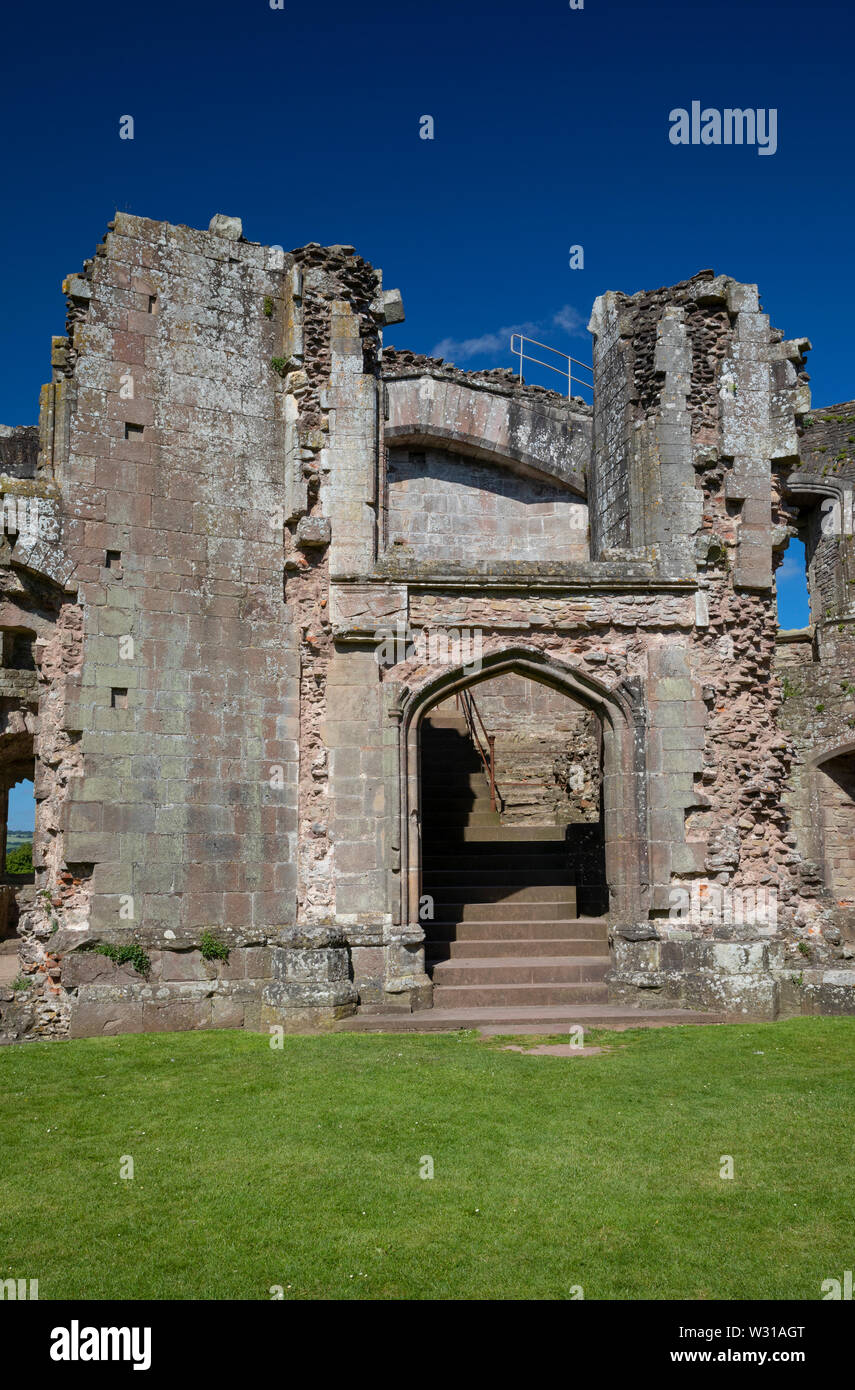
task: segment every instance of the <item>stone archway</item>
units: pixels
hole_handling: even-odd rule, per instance
[[[548,685],[598,716],[603,730],[603,793],[606,872],[610,896],[609,919],[614,924],[631,925],[647,914],[647,840],[644,807],[644,765],[643,740],[637,736],[637,723],[629,691],[611,689],[581,672],[532,649],[517,647],[485,656],[477,675],[457,666],[409,692],[400,702],[401,832],[401,922],[417,925],[421,882],[421,847],[420,732],[422,719],[442,699],[505,673],[516,673]]]
[[[850,938],[855,938],[855,742],[848,742],[821,754],[813,762],[813,797],[815,808],[816,859],[822,864],[825,886],[834,899],[836,916]]]

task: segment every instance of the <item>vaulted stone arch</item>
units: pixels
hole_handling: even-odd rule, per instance
[[[387,411],[384,433],[387,446],[433,445],[511,468],[538,479],[561,482],[583,499],[586,495],[585,465],[590,447],[591,417],[577,402],[531,399],[523,399],[492,387],[427,374],[385,379]]]

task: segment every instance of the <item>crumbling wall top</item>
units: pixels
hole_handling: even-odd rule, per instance
[[[426,376],[452,381],[478,389],[565,409],[568,414],[591,416],[593,407],[581,397],[568,398],[561,393],[533,384],[520,384],[518,375],[511,368],[496,368],[468,372],[438,358],[398,349],[391,345],[384,347],[382,359],[382,376],[391,379]]]

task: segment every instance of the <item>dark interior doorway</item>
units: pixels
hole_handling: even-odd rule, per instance
[[[426,961],[435,983],[435,1005],[518,1007],[604,1001],[608,951],[605,915],[608,908],[602,809],[602,742],[596,717],[550,687],[510,672],[439,703],[422,719],[420,745],[422,892],[420,915],[426,938]]]

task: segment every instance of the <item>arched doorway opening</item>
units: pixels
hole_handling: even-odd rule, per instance
[[[821,831],[821,851],[825,884],[833,896],[839,922],[850,939],[855,939],[855,746],[848,746],[820,761],[816,769],[816,789],[819,806],[819,824]]]
[[[35,894],[32,856],[35,816],[33,789],[34,764],[31,735],[22,734],[0,741],[0,905],[0,982],[7,985],[19,977],[19,921],[23,912],[32,907]]]
[[[425,929],[429,964],[436,968],[459,957],[488,959],[494,972],[508,972],[508,955],[515,955],[532,986],[549,984],[536,957],[543,956],[558,969],[550,940],[588,942],[561,950],[561,956],[597,955],[598,968],[574,970],[565,958],[556,983],[598,986],[591,998],[604,998],[609,924],[636,922],[647,915],[647,850],[644,817],[644,745],[631,690],[609,689],[582,672],[535,651],[517,649],[485,657],[477,674],[461,669],[443,673],[404,697],[401,703],[403,920]],[[493,791],[489,759],[478,747],[473,722],[487,748],[493,738]],[[464,939],[485,943],[469,954],[458,943]],[[498,941],[514,942],[513,950],[491,955]],[[482,989],[459,1000],[468,1007],[484,996]],[[485,931],[459,928],[468,922],[485,924]],[[550,1002],[531,989],[531,1003]],[[510,983],[523,983],[516,965]]]

